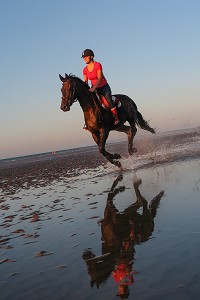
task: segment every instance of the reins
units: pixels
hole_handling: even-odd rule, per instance
[[[92,95],[92,99],[93,101],[95,106],[95,110],[97,111],[99,119],[100,124],[101,123],[103,119],[102,112],[100,108],[100,103],[98,99],[96,94],[95,93]]]
[[[72,91],[70,88],[70,97],[69,95],[70,105],[71,105],[75,102],[77,101],[77,97],[75,97],[75,94],[76,90],[74,82],[73,81]],[[63,82],[63,87],[66,83],[67,82]],[[65,97],[62,97],[63,100]]]
[[[73,76],[68,76],[68,79],[70,79],[71,85],[71,87],[69,93],[69,97],[68,97],[70,104],[70,106],[80,98],[79,94],[80,95],[81,95],[83,99],[83,92],[85,89],[85,96],[87,93],[87,97],[92,103],[93,101],[95,111],[96,111],[97,116],[100,123],[103,121],[103,117],[102,112],[100,107],[100,103],[98,99],[96,94],[94,93],[89,92],[89,86],[79,78],[76,77],[72,75]],[[68,82],[63,82],[63,86],[66,86],[64,85]],[[65,97],[62,97],[62,99],[65,99]]]

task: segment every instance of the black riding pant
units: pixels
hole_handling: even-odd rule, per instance
[[[115,105],[113,101],[112,100],[112,94],[111,89],[108,83],[107,84],[101,87],[96,89],[98,93],[104,96],[110,105],[111,109],[115,107]]]

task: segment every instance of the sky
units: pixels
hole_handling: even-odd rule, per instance
[[[0,54],[0,159],[6,158],[61,150],[95,144],[90,133],[82,129],[84,124],[83,114],[78,102],[74,104],[69,112],[60,111],[61,93],[61,82],[57,76],[71,73],[82,78],[82,70],[85,64],[80,55],[85,48],[91,48],[95,54],[95,60],[101,62],[104,74],[110,85],[113,93],[119,93],[126,94],[134,100],[143,116],[158,133],[171,130],[199,127],[200,97],[200,0],[103,0],[99,1],[57,0],[0,0],[0,37],[1,41]],[[109,137],[110,141],[127,137],[121,134],[112,132]]]

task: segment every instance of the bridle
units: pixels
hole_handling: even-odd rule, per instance
[[[75,85],[76,84],[72,83],[72,89],[70,86],[69,92],[69,96],[67,97],[69,99],[68,103],[69,101],[70,106],[75,102],[77,101],[77,97],[75,96],[76,90]],[[65,97],[63,97],[62,95],[61,99],[64,100],[67,98]],[[66,86],[64,85],[68,82],[63,82],[63,86]]]

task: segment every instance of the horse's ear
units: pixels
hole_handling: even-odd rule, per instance
[[[64,80],[66,79],[59,74],[59,77],[62,82],[66,81]]]
[[[65,73],[65,79],[67,79],[69,77],[68,74]]]

